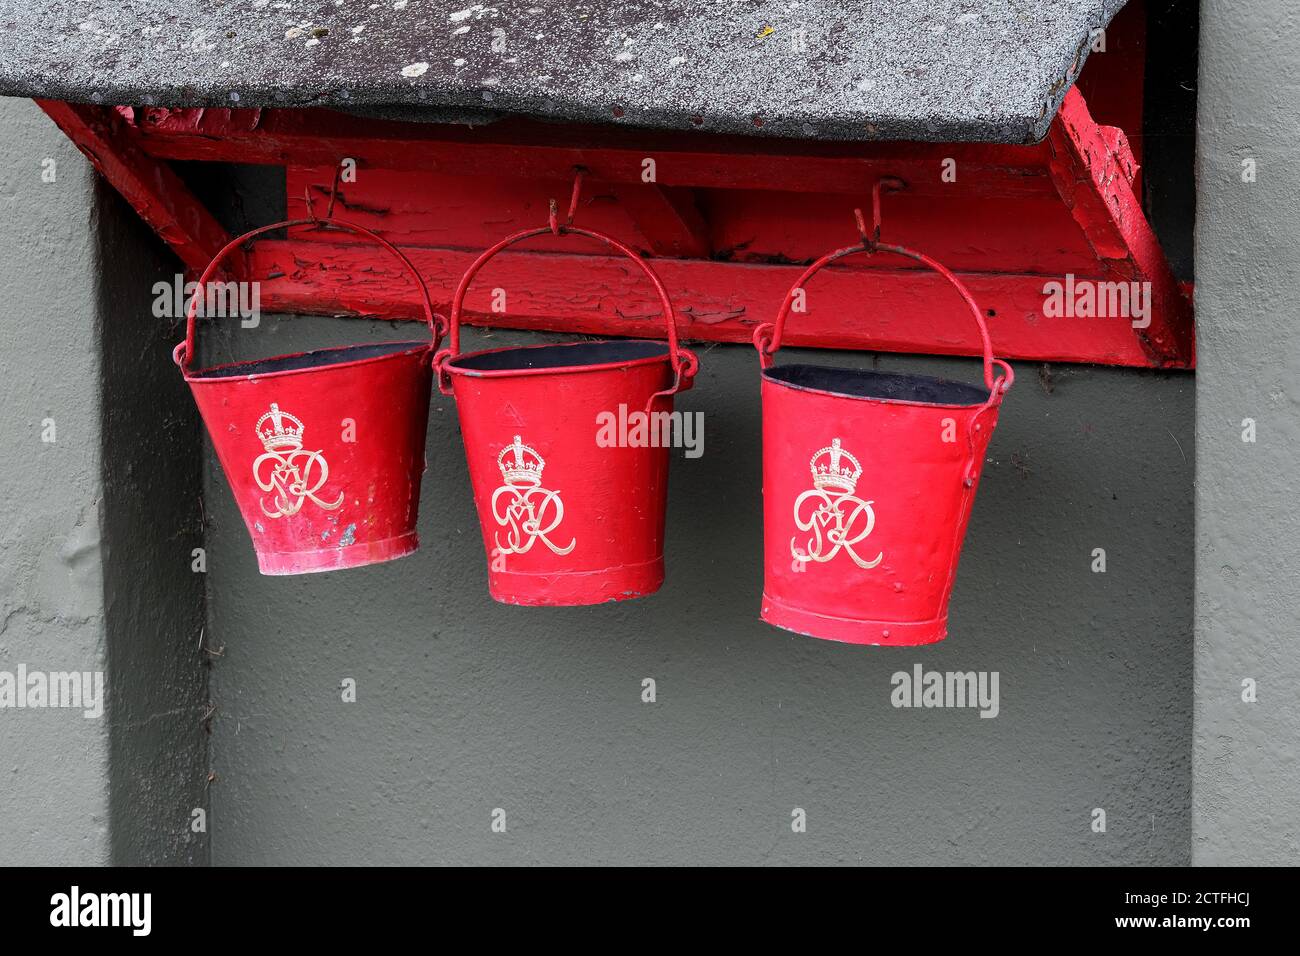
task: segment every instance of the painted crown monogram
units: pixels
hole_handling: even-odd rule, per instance
[[[272,403],[269,411],[259,418],[256,425],[256,430],[267,451],[278,451],[302,448],[304,428],[303,423],[294,415],[282,412],[277,403]]]
[[[498,457],[498,465],[506,483],[512,485],[526,484],[533,485],[540,485],[545,462],[543,458],[531,447],[522,443],[520,435],[514,435],[513,444],[504,447]]]
[[[836,489],[852,494],[856,487],[856,483],[862,472],[858,459],[850,453],[842,449],[840,438],[834,438],[831,445],[817,451],[809,461],[814,485],[817,489]]]

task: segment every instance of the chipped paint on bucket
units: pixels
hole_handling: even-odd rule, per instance
[[[940,264],[915,251],[863,238],[865,243],[828,254],[808,268],[788,293],[774,324],[759,326],[754,336],[762,367],[764,532],[764,589],[760,616],[767,622],[802,635],[857,644],[912,645],[942,641],[947,633],[947,608],[983,462],[1003,397],[1015,378],[1010,365],[995,358],[981,311],[960,281]],[[883,251],[906,256],[938,271],[960,294],[979,328],[984,356],[983,385],[868,370],[807,365],[771,366],[792,304],[808,280],[825,265],[851,254]]]
[[[262,574],[288,575],[360,566],[401,557],[418,548],[416,528],[432,374],[430,358],[440,339],[443,321],[434,315],[424,282],[403,254],[373,232],[336,219],[318,221],[374,239],[400,260],[418,284],[433,341],[352,345],[194,370],[189,366],[194,354],[197,301],[223,255],[254,236],[289,225],[306,225],[317,220],[296,220],[259,228],[229,243],[203,272],[187,315],[187,336],[174,353],[192,392],[251,537]]]
[[[621,406],[671,411],[673,394],[690,386],[697,364],[693,354],[678,346],[672,305],[659,278],[632,249],[605,235],[568,226],[519,232],[488,249],[469,267],[453,298],[448,349],[437,356],[440,390],[455,397],[488,563],[489,592],[495,600],[510,604],[568,606],[634,599],[657,591],[664,577],[663,550],[669,452],[666,447],[603,447],[597,440],[597,417]],[[464,296],[472,279],[488,260],[511,244],[555,231],[599,239],[633,260],[656,288],[668,333],[667,342],[624,340],[498,349],[459,354],[459,325]]]

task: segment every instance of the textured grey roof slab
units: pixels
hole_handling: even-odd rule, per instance
[[[480,4],[426,0],[89,0],[0,0],[0,93],[75,101],[170,106],[325,106],[417,117],[425,107],[440,119],[514,113],[581,121],[803,138],[1026,142],[1040,139],[1087,55],[1091,31],[1106,24],[1125,0],[616,0],[534,0]]]

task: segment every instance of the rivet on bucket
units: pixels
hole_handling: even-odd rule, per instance
[[[879,242],[881,188],[902,188],[900,180],[877,181],[873,190],[874,231],[868,235],[860,211],[855,211],[862,242],[823,256],[804,271],[784,299],[774,324],[760,325],[753,334],[762,370],[764,530],[765,577],[761,616],[766,622],[804,635],[857,644],[915,645],[940,641],[946,636],[948,603],[982,465],[1003,397],[1015,378],[1010,365],[992,356],[992,345],[981,310],[963,284],[947,268],[918,251]],[[790,310],[807,283],[820,269],[847,256],[879,252],[902,255],[936,271],[957,290],[979,329],[983,355],[983,387],[921,376],[807,365],[772,367]],[[995,379],[995,365],[1005,373]]]
[[[251,537],[262,574],[296,574],[359,566],[398,558],[418,548],[416,526],[431,384],[430,356],[440,342],[446,321],[434,314],[425,282],[406,256],[376,233],[342,220],[309,218],[274,223],[248,232],[227,244],[204,270],[188,308],[186,338],[172,353],[191,389]],[[341,229],[377,242],[400,261],[417,284],[432,342],[401,342],[355,345],[194,370],[197,313],[206,287],[224,257],[250,239],[273,230],[301,224]]]
[[[597,417],[621,407],[671,412],[673,394],[690,387],[697,365],[694,354],[678,346],[673,306],[659,277],[632,249],[609,236],[572,226],[582,177],[578,174],[567,221],[560,223],[552,200],[550,225],[511,235],[485,251],[467,270],[454,295],[447,348],[435,358],[440,390],[455,397],[487,556],[489,593],[498,602],[528,605],[583,605],[641,597],[657,590],[664,579],[663,548],[669,449],[662,447],[602,447],[597,441]],[[597,239],[630,258],[654,286],[667,328],[667,342],[620,340],[498,349],[460,354],[459,331],[465,295],[473,278],[492,257],[513,244],[545,234],[582,236]]]

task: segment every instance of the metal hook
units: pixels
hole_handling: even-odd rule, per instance
[[[323,227],[326,221],[332,219],[337,198],[342,169],[342,160],[334,168],[334,174],[330,189],[326,213],[323,221],[316,216],[310,192],[310,184],[304,186],[304,198],[307,216],[317,228]]]
[[[549,225],[553,234],[560,235],[565,227],[572,226],[575,218],[580,197],[582,184],[588,172],[584,166],[574,166],[575,175],[567,217],[563,224],[558,222],[558,203],[553,197],[549,202]]]
[[[304,184],[304,200],[307,217],[315,224],[320,223],[315,214],[310,191],[310,184]]]
[[[907,188],[906,182],[899,177],[885,176],[876,180],[872,187],[872,211],[873,225],[872,232],[868,235],[862,210],[858,208],[854,209],[855,221],[864,247],[872,251],[880,240],[882,219],[881,202],[882,191],[899,192]]]
[[[862,241],[862,245],[869,249],[874,248],[875,244],[879,237],[878,230],[874,236],[868,233],[865,223],[863,213],[861,208],[855,207],[853,211],[857,228]]]

